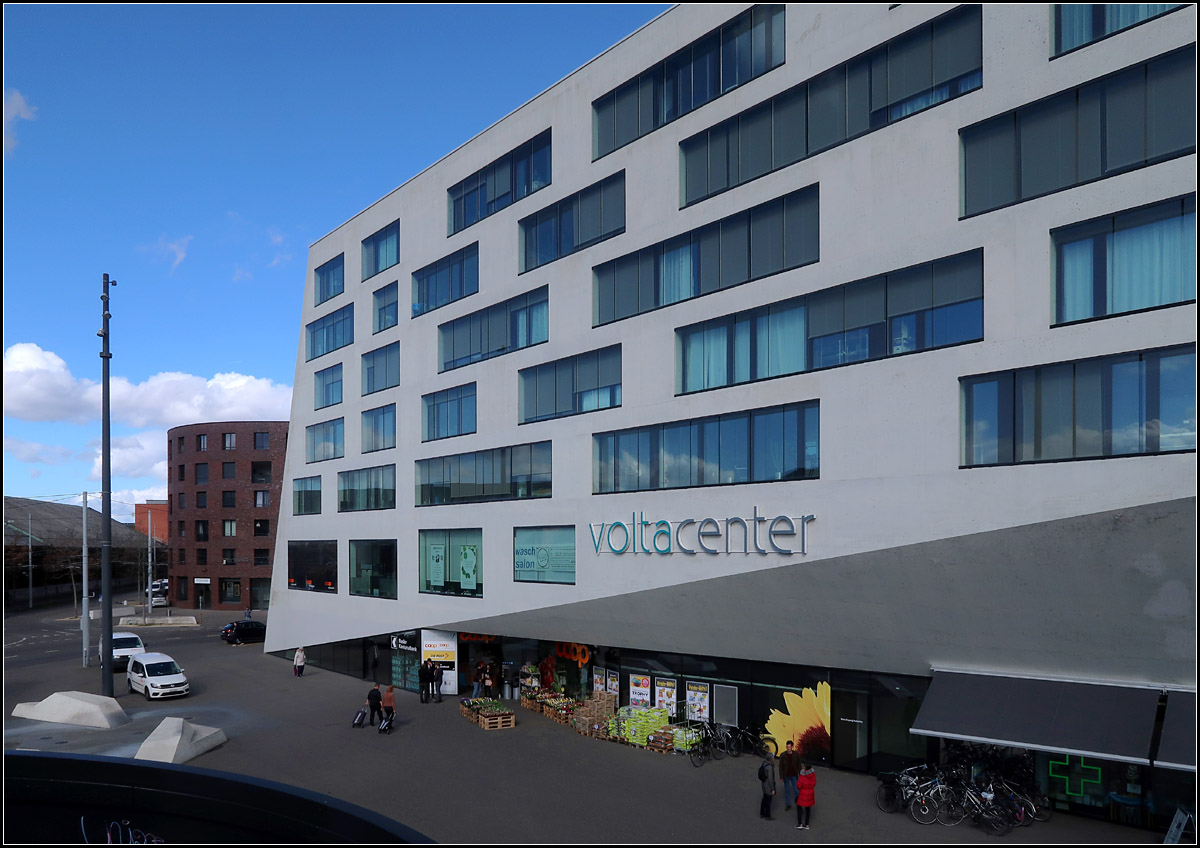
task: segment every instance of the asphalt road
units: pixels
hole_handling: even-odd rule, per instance
[[[421,704],[414,693],[397,692],[397,731],[388,736],[350,726],[354,710],[363,702],[369,683],[310,666],[301,680],[293,676],[290,662],[263,653],[259,645],[232,647],[219,640],[218,629],[235,616],[207,613],[201,625],[136,628],[150,649],[170,653],[186,670],[193,690],[185,699],[151,703],[128,693],[119,675],[113,691],[132,722],[115,730],[98,730],[11,718],[16,703],[40,700],[57,691],[102,692],[98,667],[82,668],[78,623],[68,609],[5,613],[5,747],[128,757],[165,716],[179,716],[200,725],[222,728],[227,743],[191,761],[194,766],[275,780],[346,800],[400,821],[440,842],[519,843],[970,843],[994,841],[967,822],[955,828],[919,825],[904,813],[885,815],[874,806],[875,778],[831,769],[818,769],[817,801],[810,831],[796,830],[793,815],[782,810],[782,787],[775,803],[773,821],[760,820],[756,760],[742,756],[694,768],[686,757],[659,754],[586,737],[516,705],[517,728],[485,732],[460,717],[455,697],[438,704]],[[1017,844],[1161,843],[1162,835],[1060,814],[1049,822],[1015,830],[1002,840]]]

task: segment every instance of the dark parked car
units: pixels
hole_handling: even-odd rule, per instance
[[[220,637],[231,644],[239,644],[253,642],[261,642],[265,641],[266,623],[250,620],[232,621],[220,630]]]

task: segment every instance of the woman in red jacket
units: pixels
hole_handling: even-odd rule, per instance
[[[811,764],[806,762],[802,766],[797,779],[797,810],[798,820],[797,829],[809,829],[809,823],[811,815],[811,810],[815,803],[815,788],[817,780],[815,772]]]

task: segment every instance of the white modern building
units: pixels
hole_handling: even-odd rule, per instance
[[[1196,628],[1195,6],[736,5],[674,7],[311,245],[284,480],[294,505],[280,510],[268,650],[297,647],[347,673],[406,684],[419,631],[446,641],[462,675],[478,655],[520,664],[558,653],[568,687],[615,686],[624,702],[689,700],[723,722],[787,721],[809,756],[840,767],[876,770],[936,753],[939,737],[1033,748],[1044,785],[1063,808],[1159,827],[1194,793]],[[815,721],[791,707],[815,703]]]

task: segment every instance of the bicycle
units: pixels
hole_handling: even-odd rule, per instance
[[[779,748],[777,741],[761,724],[751,728],[733,727],[728,729],[730,744],[728,752],[731,757],[739,757],[743,753],[750,753],[755,756],[762,757],[769,754],[773,757],[777,756]]]

